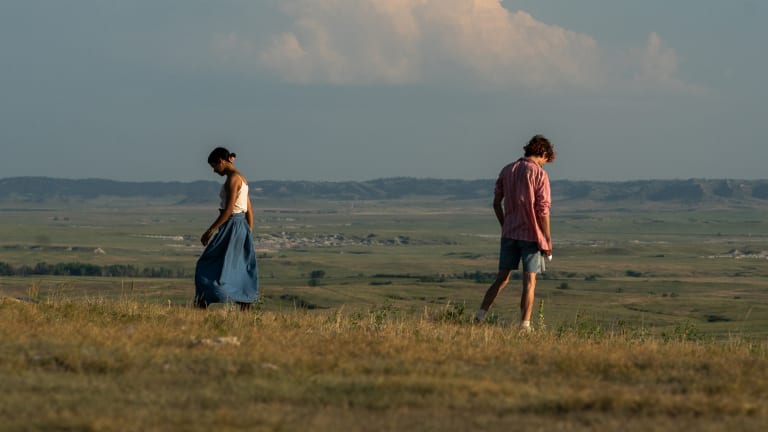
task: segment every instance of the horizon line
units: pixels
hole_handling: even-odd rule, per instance
[[[313,183],[364,183],[391,180],[441,181],[463,181],[467,182],[482,181],[495,181],[495,177],[469,179],[465,178],[450,178],[403,176],[393,176],[391,177],[381,177],[364,180],[320,180],[298,179],[294,180],[282,179],[250,179],[249,182],[272,182]],[[588,183],[619,183],[665,181],[740,181],[751,182],[768,181],[768,178],[755,178],[751,179],[743,178],[711,177],[691,177],[687,178],[642,178],[618,180],[561,179],[549,180],[554,183],[562,181]],[[0,182],[8,180],[25,179],[37,179],[71,181],[104,181],[120,183],[186,183],[209,182],[218,183],[218,181],[209,179],[183,180],[122,180],[99,177],[85,177],[79,178],[40,176],[29,175],[31,176],[22,176],[0,177]]]

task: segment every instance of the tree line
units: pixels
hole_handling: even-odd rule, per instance
[[[194,275],[188,270],[179,268],[149,267],[140,268],[132,265],[116,264],[103,266],[79,262],[51,264],[40,262],[33,266],[26,265],[14,266],[8,263],[0,261],[0,276],[43,276],[47,275],[58,276],[88,276],[111,277],[135,277],[158,278],[189,278]]]

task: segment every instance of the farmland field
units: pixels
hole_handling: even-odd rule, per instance
[[[683,206],[614,208],[579,202],[554,203],[555,258],[537,289],[537,300],[544,300],[545,321],[551,327],[585,315],[606,326],[622,323],[662,333],[681,325],[693,325],[703,335],[722,337],[734,334],[749,336],[768,336],[768,220],[759,217],[762,208],[687,207]],[[384,304],[406,311],[419,311],[425,306],[461,304],[469,314],[479,303],[497,264],[498,227],[486,201],[451,201],[433,198],[378,201],[256,201],[256,246],[258,250],[263,309],[273,310],[297,307],[317,311],[370,309]],[[117,265],[172,269],[179,277],[168,278],[124,277],[73,277],[26,274],[1,278],[0,295],[27,296],[31,290],[42,298],[52,295],[116,298],[129,291],[144,302],[182,305],[191,302],[195,259],[202,250],[197,239],[210,222],[214,211],[210,206],[162,206],[150,201],[104,199],[82,203],[60,203],[37,207],[0,209],[0,261],[13,266],[77,262],[104,266]],[[494,308],[495,316],[505,323],[516,319],[519,283],[513,280]]]

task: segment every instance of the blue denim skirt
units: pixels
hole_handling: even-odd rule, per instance
[[[227,222],[219,228],[218,232],[214,235],[198,260],[195,275],[195,304],[200,306],[215,303],[231,302],[252,303],[258,299],[259,294],[257,262],[252,233],[243,213],[233,214]]]

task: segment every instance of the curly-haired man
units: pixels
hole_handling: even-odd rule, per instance
[[[521,260],[523,264],[523,288],[520,305],[521,311],[521,327],[526,330],[530,330],[530,321],[533,307],[537,273],[545,271],[545,256],[551,259],[552,253],[552,240],[550,226],[550,209],[551,199],[549,178],[542,166],[555,160],[555,152],[550,142],[543,135],[535,135],[524,148],[525,152],[523,157],[503,168],[495,184],[493,207],[496,216],[502,228],[499,262],[499,269],[497,277],[486,293],[481,306],[476,315],[476,321],[482,321],[496,298],[507,284],[512,270],[518,269]]]

